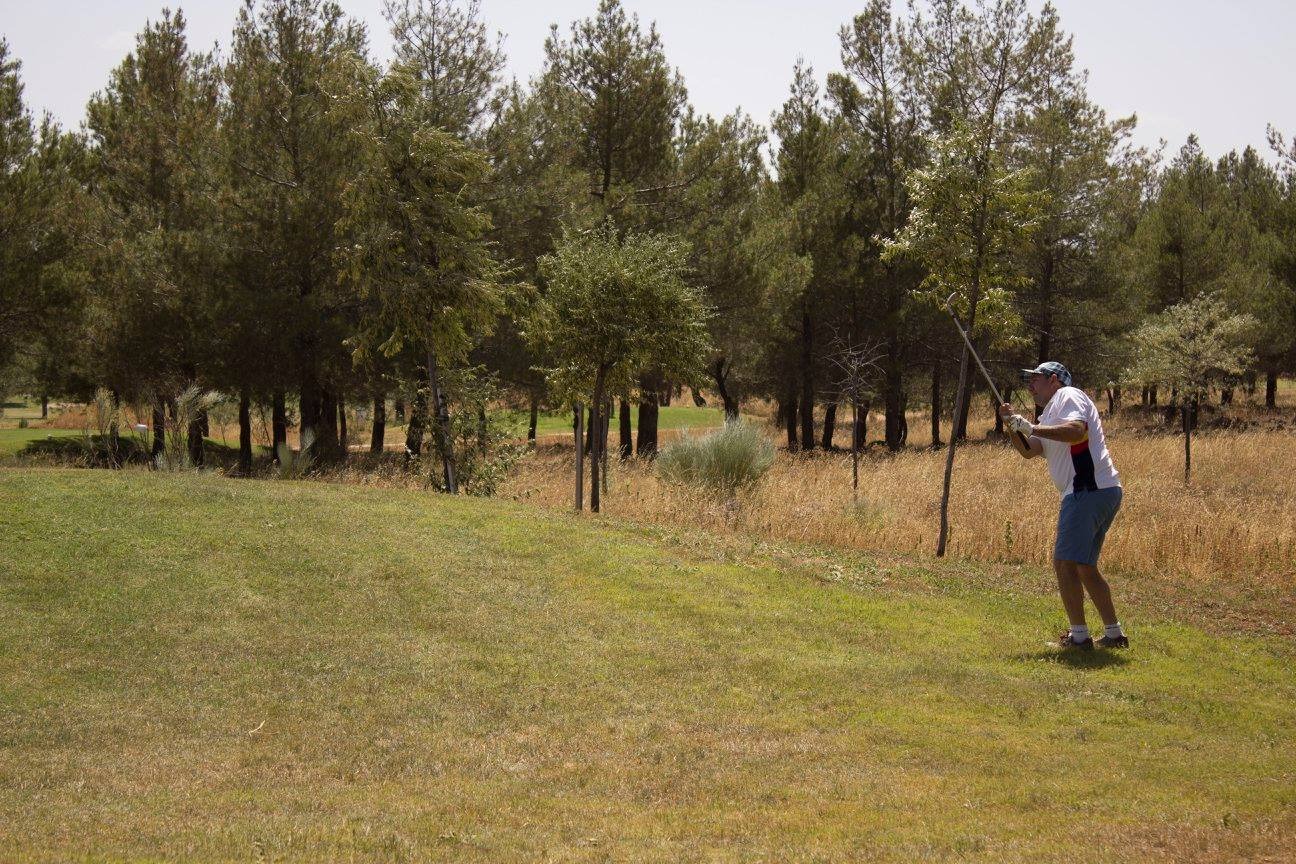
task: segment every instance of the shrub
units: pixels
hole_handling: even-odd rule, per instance
[[[201,414],[219,403],[223,397],[217,391],[204,391],[196,384],[191,384],[172,401],[172,416],[168,421],[162,452],[158,453],[154,461],[158,470],[183,471],[193,468],[188,448],[188,437],[190,426]]]
[[[501,400],[502,394],[494,375],[479,366],[445,371],[442,380],[444,391],[449,401],[450,428],[449,437],[453,450],[457,488],[463,494],[484,497],[492,497],[529,449],[516,441],[523,431],[510,421],[507,413],[494,410]],[[434,425],[428,430],[428,441],[423,451],[420,469],[433,487],[443,491],[443,456],[437,430]]]
[[[282,442],[278,445],[276,453],[278,460],[276,470],[276,477],[283,480],[295,480],[304,478],[310,473],[313,466],[312,448],[313,442],[313,435],[309,429],[302,434],[300,450],[295,453],[286,442]]]
[[[775,447],[755,428],[739,420],[727,421],[724,428],[702,438],[685,437],[662,451],[658,458],[658,472],[669,482],[701,489],[732,499],[740,490],[756,483],[773,464]]]

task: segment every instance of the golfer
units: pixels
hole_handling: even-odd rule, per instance
[[[1009,435],[1014,447],[1025,459],[1045,455],[1052,480],[1062,496],[1053,559],[1060,595],[1071,628],[1059,639],[1062,648],[1092,650],[1095,644],[1085,620],[1084,595],[1087,590],[1106,627],[1096,644],[1105,648],[1126,648],[1129,644],[1117,616],[1108,584],[1096,568],[1104,539],[1121,505],[1123,492],[1118,474],[1111,459],[1096,406],[1082,390],[1072,386],[1071,374],[1061,363],[1049,361],[1021,372],[1034,401],[1044,409],[1037,424],[1033,424],[1005,402],[999,412],[1012,431],[1021,433],[1027,443],[1016,435]]]

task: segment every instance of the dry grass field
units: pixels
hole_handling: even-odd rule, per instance
[[[1215,597],[1229,616],[1249,607],[1262,613],[1266,628],[1296,633],[1296,573],[1296,382],[1283,381],[1276,412],[1245,404],[1203,417],[1203,429],[1194,435],[1192,481],[1183,482],[1183,438],[1156,416],[1135,409],[1105,418],[1110,446],[1127,492],[1124,508],[1106,542],[1103,567],[1123,580],[1168,586],[1198,603],[1205,618]],[[927,557],[935,550],[944,453],[929,450],[929,415],[916,411],[909,416],[909,449],[894,455],[873,444],[861,459],[859,502],[852,500],[850,453],[780,454],[766,479],[733,507],[664,483],[647,463],[613,461],[604,517],[684,529],[701,528],[724,535],[820,545],[884,555]],[[977,402],[971,419],[969,443],[958,450],[952,487],[949,554],[953,559],[1040,571],[1048,565],[1058,501],[1042,461],[1025,461],[992,436],[988,406]],[[548,435],[503,486],[502,496],[558,511],[572,508],[571,435]],[[361,462],[329,478],[369,485],[419,486],[393,462],[377,471]],[[48,422],[34,421],[32,430],[7,430],[8,435],[43,436],[35,427],[83,428],[94,425],[83,406],[61,406]],[[660,435],[664,447],[686,430],[678,428],[720,413],[692,408],[673,409]],[[772,425],[769,406],[756,404],[744,408],[779,443],[783,433]],[[236,442],[236,430],[213,423],[212,440]],[[388,449],[401,447],[404,428],[388,428]],[[355,422],[351,440],[367,440],[368,430]],[[875,413],[869,425],[871,439],[879,433],[881,421]],[[848,432],[841,425],[836,440],[845,442]]]
[[[1266,610],[1267,625],[1290,633],[1296,572],[1296,437],[1291,430],[1202,432],[1194,436],[1192,481],[1183,482],[1183,439],[1175,434],[1145,432],[1146,418],[1118,416],[1108,428],[1109,444],[1127,493],[1124,507],[1103,549],[1105,570],[1117,576],[1174,585],[1209,606],[1211,598],[1228,597],[1230,614],[1245,606]],[[917,448],[893,455],[873,446],[861,461],[859,503],[852,501],[850,453],[789,454],[781,450],[766,480],[742,498],[737,509],[661,482],[650,466],[634,462],[613,465],[603,512],[608,516],[665,525],[901,555],[931,555],[936,545],[944,454]],[[951,495],[949,555],[957,559],[1040,568],[1048,566],[1059,499],[1042,460],[1022,460],[1002,442],[987,439],[989,417],[972,423],[971,443],[957,452]],[[505,488],[505,496],[560,510],[572,507],[571,447],[542,447]],[[928,427],[925,415],[913,415],[909,427],[916,433]],[[1292,405],[1280,406],[1278,422],[1293,415]]]

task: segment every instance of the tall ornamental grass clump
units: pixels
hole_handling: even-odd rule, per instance
[[[739,420],[731,420],[721,429],[702,438],[685,437],[662,451],[657,461],[659,474],[668,482],[700,489],[731,500],[743,489],[752,486],[763,477],[774,461],[775,447],[754,427]]]
[[[207,411],[211,409],[221,401],[223,395],[213,390],[204,391],[195,383],[188,386],[174,398],[171,404],[171,417],[168,421],[161,451],[153,457],[156,469],[167,471],[188,471],[196,467],[189,451],[189,436],[194,423]]]

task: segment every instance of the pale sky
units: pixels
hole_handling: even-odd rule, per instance
[[[1296,2],[1282,0],[1055,0],[1064,28],[1074,34],[1077,63],[1091,72],[1089,95],[1112,116],[1139,114],[1135,143],[1153,148],[1164,138],[1171,154],[1195,131],[1211,157],[1251,144],[1269,158],[1264,125],[1271,122],[1290,138],[1296,131]],[[846,0],[622,0],[645,23],[656,21],[670,63],[681,71],[695,107],[718,116],[741,107],[763,126],[785,99],[796,57],[805,57],[820,80],[840,68],[838,30],[865,4]],[[158,0],[0,0],[0,32],[23,65],[26,101],[35,111],[49,110],[64,126],[78,126],[90,94],[106,85],[109,72],[133,46],[135,33],[163,7]],[[572,20],[593,14],[597,0],[480,0],[488,26],[505,34],[511,73],[524,80],[541,70],[543,41],[553,21],[566,33]],[[172,0],[185,11],[193,47],[228,46],[238,0]],[[390,56],[390,36],[381,17],[382,0],[340,0],[345,11],[368,24],[372,49],[381,60]]]

